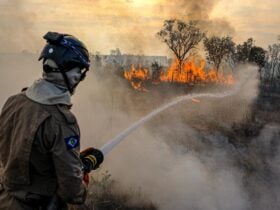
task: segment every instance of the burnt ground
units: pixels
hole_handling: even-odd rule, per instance
[[[256,206],[256,209],[279,209],[280,207],[279,197],[280,187],[279,159],[280,139],[280,94],[275,94],[269,97],[263,96],[259,96],[255,102],[253,111],[251,115],[247,120],[240,124],[234,125],[228,134],[230,141],[229,141],[236,149],[238,153],[235,158],[237,166],[244,169],[246,175],[244,178],[244,182],[252,203],[252,206]]]
[[[217,148],[227,152],[235,167],[244,173],[243,180],[243,184],[250,202],[250,209],[255,209],[259,210],[264,209],[271,209],[275,210],[280,208],[279,196],[280,188],[280,166],[279,162],[280,152],[280,94],[274,94],[271,96],[258,96],[258,97],[253,105],[253,111],[242,122],[234,123],[229,127],[215,127],[205,130],[202,126],[202,130],[199,126],[195,129],[200,129],[203,134],[202,140],[203,144],[191,149],[197,150],[202,153],[204,152],[206,144],[208,152],[213,151]]]

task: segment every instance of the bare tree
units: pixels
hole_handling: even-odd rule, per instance
[[[262,69],[261,73],[261,77],[262,87],[263,91],[269,94],[273,92],[279,92],[280,90],[280,36],[277,43],[270,45],[269,44],[268,50],[266,54],[265,65]]]
[[[170,20],[165,20],[163,27],[157,34],[160,39],[167,44],[168,47],[173,51],[175,55],[178,60],[178,68],[180,72],[182,67],[183,62],[187,59],[188,55],[188,52],[193,48],[202,40],[205,35],[197,26],[198,21],[191,21],[187,23],[184,22],[180,20],[174,19]]]
[[[225,60],[229,58],[234,54],[235,48],[235,43],[233,42],[231,37],[220,37],[222,38],[215,36],[208,38],[206,37],[204,40],[204,45],[207,55],[207,60],[211,62],[214,66],[217,72],[218,72],[221,64],[223,60]]]
[[[255,46],[252,46],[250,52],[250,54],[248,60],[249,63],[253,63],[258,65],[259,75],[261,81],[262,79],[263,71],[266,64],[266,53],[267,53],[263,48]]]
[[[159,65],[159,64],[158,62],[154,62],[154,64],[153,62],[151,66],[152,72],[152,81],[154,82],[158,82],[160,80],[160,76],[162,72],[163,67]]]
[[[275,77],[277,72],[279,71],[280,65],[280,43],[278,43],[276,44],[270,45],[268,49],[268,61],[270,72],[270,79],[271,81],[274,80]]]
[[[100,52],[97,51],[93,58],[93,62],[95,66],[99,68],[100,67],[102,66],[102,58]]]

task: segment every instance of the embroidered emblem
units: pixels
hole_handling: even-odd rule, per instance
[[[65,141],[67,149],[70,150],[77,147],[78,145],[79,147],[79,136],[71,136],[66,138],[65,137]]]

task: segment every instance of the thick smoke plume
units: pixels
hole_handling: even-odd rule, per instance
[[[250,111],[250,106],[257,93],[257,79],[253,76],[237,95],[217,101],[213,100],[202,100],[198,105],[191,102],[182,103],[161,114],[145,126],[136,131],[108,155],[102,170],[108,170],[126,188],[141,189],[147,197],[158,204],[161,209],[248,209],[250,203],[242,182],[243,172],[234,166],[231,155],[234,151],[227,143],[226,137],[219,135],[218,130],[211,133],[204,132],[195,128],[202,125],[217,128],[229,125],[234,122],[240,122]],[[102,82],[97,77],[87,80],[91,85],[90,91],[88,84],[80,88],[82,95],[77,95],[78,101],[83,102],[76,107],[78,112],[82,116],[84,133],[83,137],[87,139],[85,146],[95,145],[99,146],[128,126],[142,114],[144,109],[152,111],[154,107],[149,102],[160,104],[163,100],[159,97],[154,101],[145,101],[143,97],[126,90],[125,86],[111,80]],[[256,72],[256,68],[246,67],[241,70],[248,73]],[[207,146],[203,142],[207,138],[212,144],[216,144],[218,148]],[[84,95],[91,92],[90,97]],[[224,149],[221,145],[227,145]]]
[[[211,12],[219,0],[209,0],[211,1],[203,0],[177,0],[173,1],[164,1],[161,6],[162,11],[168,14],[168,16],[172,17],[176,16],[181,18],[194,19],[208,19]]]
[[[210,19],[210,15],[214,8],[220,0],[213,0],[209,1],[205,0],[197,0],[199,1],[194,0],[188,1],[190,0],[177,0],[173,1],[164,1],[159,9],[162,12],[166,14],[166,17],[180,19],[185,21],[194,20],[200,20],[200,27],[205,31],[206,31],[209,36],[213,35],[220,36],[228,36],[226,35],[234,36],[235,30],[231,23],[224,19]]]
[[[156,36],[163,24],[164,20],[175,18],[187,21],[194,19],[199,20],[202,29],[210,35],[234,35],[234,29],[230,23],[225,20],[210,19],[210,15],[214,7],[220,1],[214,0],[208,1],[204,0],[194,1],[179,0],[173,1],[160,1],[156,3],[150,4],[145,3],[141,4],[133,1],[95,1],[89,0],[83,1],[79,4],[74,1],[66,0],[60,3],[59,7],[53,8],[58,4],[52,0],[47,3],[42,0],[41,4],[32,1],[24,0],[17,0],[13,1],[3,0],[0,4],[0,26],[1,30],[0,39],[0,52],[20,52],[24,50],[35,52],[40,51],[43,41],[41,37],[48,31],[56,31],[75,35],[82,39],[85,43],[89,43],[89,47],[92,52],[98,51],[104,53],[108,53],[111,49],[120,48],[124,53],[139,54],[152,54],[165,55],[169,52],[167,48]],[[82,7],[77,11],[75,8]]]
[[[267,180],[261,173],[249,178],[243,167],[235,163],[237,158],[247,156],[247,151],[240,150],[229,143],[231,139],[222,131],[230,129],[231,125],[241,123],[250,115],[252,105],[258,93],[258,84],[256,67],[242,66],[239,70],[239,80],[250,75],[249,79],[237,95],[219,100],[211,99],[201,99],[200,103],[185,102],[167,110],[136,131],[108,155],[101,171],[109,170],[113,177],[120,182],[125,189],[139,189],[150,199],[158,205],[160,209],[249,209],[262,209],[268,206],[272,209],[277,209],[279,205],[277,200],[279,189],[278,185],[273,185],[276,181]],[[100,146],[140,117],[148,113],[166,100],[159,95],[153,95],[152,99],[140,93],[129,91],[123,83],[116,78],[112,80],[108,77],[104,81],[97,75],[87,81],[91,84],[91,89],[84,83],[80,90],[83,95],[77,95],[77,101],[84,102],[75,109],[82,118],[85,142],[85,146],[95,145]],[[250,154],[260,151],[259,145],[266,144],[264,151],[270,153],[272,140],[279,137],[279,125],[269,125],[262,130],[260,135],[254,143]],[[277,155],[269,159],[269,170],[273,171],[274,176],[279,174],[277,163]],[[264,166],[256,161],[256,166],[261,172]],[[90,99],[86,95],[90,92]],[[269,191],[271,185],[273,190]]]

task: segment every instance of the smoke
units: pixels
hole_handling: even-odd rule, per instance
[[[268,208],[275,209],[279,208],[278,199],[279,186],[277,182],[279,173],[278,155],[269,158],[269,168],[275,173],[272,181],[263,176],[268,174],[258,174],[248,178],[242,167],[236,165],[235,159],[240,156],[244,156],[248,153],[270,153],[276,139],[279,139],[279,125],[267,125],[253,142],[250,151],[241,151],[230,145],[228,137],[221,131],[225,126],[242,121],[251,112],[250,108],[257,94],[256,68],[249,66],[241,66],[239,79],[250,77],[237,95],[217,101],[206,99],[197,104],[190,102],[182,103],[160,115],[147,125],[137,130],[107,156],[100,173],[105,170],[109,170],[115,180],[121,183],[122,189],[140,189],[145,196],[157,204],[160,209],[260,209]],[[123,83],[116,78],[101,80],[99,76],[89,77],[87,81],[90,85],[82,84],[76,97],[78,105],[75,110],[81,118],[81,126],[84,139],[90,139],[83,143],[84,147],[93,145],[98,147],[103,144],[109,139],[128,126],[139,117],[139,110],[156,107],[150,105],[150,101],[145,101],[145,93],[130,92]],[[260,160],[256,160],[258,170],[263,171],[264,166]],[[159,95],[157,100],[163,101]]]
[[[235,29],[232,24],[228,21],[223,19],[209,19],[207,20],[201,20],[200,23],[199,22],[201,28],[206,32],[208,37],[215,36],[221,37],[222,36],[231,36],[231,37],[235,35]]]
[[[280,203],[279,201],[280,197],[279,195],[280,191],[279,179],[280,175],[279,164],[279,152],[280,146],[278,141],[280,138],[280,128],[279,123],[267,123],[262,129],[259,135],[251,143],[248,148],[244,153],[245,158],[250,164],[251,170],[254,170],[256,172],[251,174],[250,179],[247,180],[248,190],[250,194],[250,199],[253,205],[257,210],[266,209],[270,209],[274,210],[279,209]]]
[[[8,54],[0,54],[0,63],[2,75],[0,81],[0,106],[1,108],[8,97],[15,94],[19,92],[22,88],[30,86],[35,79],[39,78],[42,73],[42,69],[41,64],[37,61],[37,57],[32,54],[12,54],[6,53]]]
[[[252,204],[250,196],[243,182],[245,174],[243,170],[236,165],[234,159],[239,153],[229,143],[229,139],[222,131],[229,128],[232,124],[243,121],[251,111],[251,106],[257,94],[257,86],[258,82],[256,78],[257,71],[255,67],[249,66],[242,66],[239,70],[239,79],[250,78],[236,95],[221,99],[200,98],[200,104],[189,101],[183,102],[165,111],[157,116],[151,121],[134,132],[123,142],[114,149],[106,158],[103,166],[98,173],[108,170],[121,185],[122,189],[139,189],[149,199],[158,205],[160,209],[249,209]],[[131,91],[122,79],[113,76],[113,78],[104,72],[100,73],[89,77],[86,82],[82,84],[77,91],[76,101],[74,111],[80,118],[80,123],[82,131],[83,147],[92,146],[99,147],[142,116],[148,113],[167,100],[160,95],[153,94],[152,100],[148,94]],[[223,89],[203,90],[205,91],[223,91]]]
[[[174,18],[182,19],[184,21],[188,21],[192,19],[197,19],[201,21],[201,28],[210,35],[234,35],[234,29],[228,21],[209,18],[211,13],[219,1],[215,0],[208,1],[204,0],[194,1],[179,0],[173,1],[144,2],[134,1],[99,1],[87,0],[80,3],[67,0],[60,3],[58,8],[56,1],[43,2],[39,3],[23,0],[17,0],[13,1],[3,0],[0,4],[0,26],[1,30],[0,39],[0,52],[20,52],[24,50],[32,52],[36,52],[41,49],[44,41],[41,37],[48,31],[55,31],[72,34],[77,36],[87,43],[90,51],[94,52],[98,51],[104,53],[108,53],[111,49],[120,48],[123,53],[136,54],[142,54],[165,55],[169,53],[168,47],[157,38],[156,34],[162,27],[164,20]]]
[[[36,36],[37,32],[36,28],[34,25],[34,19],[36,19],[36,13],[33,11],[28,11],[24,6],[24,2],[20,0],[8,1],[10,0],[2,0],[0,4],[0,12],[1,16],[0,21],[0,26],[1,30],[0,37],[0,52],[4,53],[9,52],[16,52],[24,50],[31,52],[34,51],[35,47],[38,43],[38,36]]]
[[[162,12],[166,13],[168,16],[173,17],[178,17],[188,19],[208,19],[210,14],[214,7],[219,1],[220,0],[209,0],[211,1],[203,0],[197,0],[199,1],[193,0],[176,0],[174,1],[165,1],[162,3],[160,8]]]
[[[159,8],[160,12],[163,12],[168,19],[173,18],[181,19],[185,21],[194,20],[200,20],[200,28],[207,33],[208,36],[214,36],[212,35],[221,36],[234,36],[235,30],[231,23],[225,19],[211,19],[210,16],[211,13],[215,7],[221,0],[210,0],[212,1],[202,0],[197,1],[195,0],[176,0],[174,1],[164,1]]]

